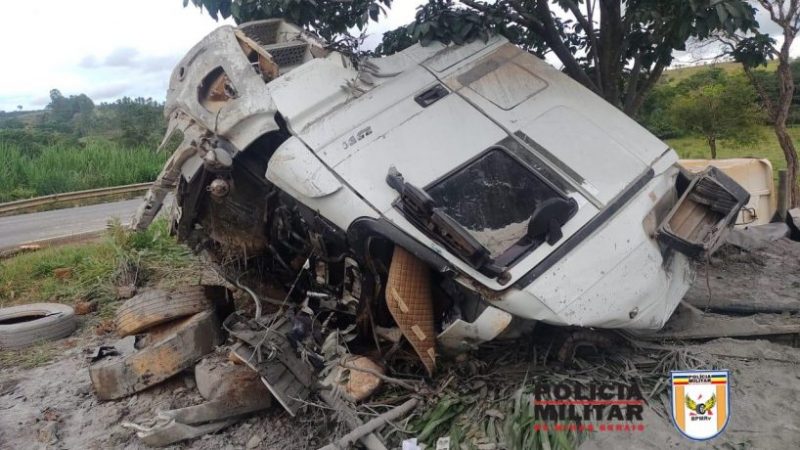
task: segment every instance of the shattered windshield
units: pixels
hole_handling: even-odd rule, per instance
[[[545,200],[556,197],[562,197],[558,192],[542,180],[531,170],[501,148],[495,148],[490,150],[426,190],[440,208],[454,219],[490,252],[492,258],[496,258],[504,253],[526,236],[528,223],[539,205]]]

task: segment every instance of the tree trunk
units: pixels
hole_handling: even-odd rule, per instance
[[[791,21],[787,22],[785,18],[777,17],[774,12],[770,10],[772,20],[783,28],[784,40],[781,47],[777,53],[778,65],[776,72],[778,79],[778,99],[772,99],[747,65],[743,65],[745,72],[762,101],[773,124],[773,129],[784,155],[787,165],[787,174],[790,185],[789,200],[790,208],[800,207],[800,185],[798,185],[798,176],[800,172],[798,165],[798,154],[792,139],[788,132],[786,124],[795,90],[795,86],[790,64],[790,57],[789,50],[796,36],[797,30],[790,24],[800,12],[792,7]],[[766,8],[770,2],[759,2]],[[798,1],[793,0],[792,6]]]
[[[708,137],[707,140],[711,153],[711,158],[713,159],[717,159],[717,153],[716,138],[714,137]]]
[[[779,57],[779,65],[777,70],[777,74],[779,78],[779,92],[780,94],[777,109],[774,116],[775,120],[773,125],[775,133],[785,157],[787,164],[787,173],[790,186],[790,194],[789,203],[791,208],[800,207],[800,187],[798,184],[798,154],[792,139],[788,132],[786,124],[789,115],[789,111],[795,88],[789,60],[788,47],[786,51],[782,51]]]
[[[595,69],[600,72],[602,83],[599,87],[601,96],[607,101],[618,108],[623,109],[622,98],[620,94],[621,81],[626,60],[621,57],[624,38],[622,15],[622,5],[620,0],[599,0],[599,18],[600,22],[597,53],[598,57],[598,65]]]
[[[791,136],[789,134],[785,124],[780,124],[776,122],[774,126],[774,130],[784,154],[787,164],[787,175],[790,187],[789,198],[790,208],[800,207],[800,185],[798,185],[798,175],[800,175],[800,161],[798,161],[798,155]]]

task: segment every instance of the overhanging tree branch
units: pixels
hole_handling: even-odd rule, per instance
[[[756,23],[748,0],[493,0],[429,0],[418,8],[415,23],[386,33],[376,53],[387,54],[399,51],[419,41],[424,45],[433,40],[459,44],[486,37],[490,31],[502,33],[512,42],[539,55],[551,51],[560,61],[566,74],[631,115],[635,115],[647,90],[653,87],[674,50],[682,48],[687,39],[693,36],[701,38],[716,30],[752,30]],[[334,40],[350,33],[354,26],[362,31],[367,23],[377,21],[381,11],[391,7],[391,0],[187,0],[193,4],[202,7],[213,17],[233,15],[238,22],[275,17],[281,17],[319,33],[325,39]],[[553,14],[551,5],[558,5],[574,19],[575,26]],[[800,0],[791,0],[794,9],[800,5]],[[776,18],[781,14],[773,8]]]
[[[537,0],[537,12],[543,23],[544,27],[544,38],[553,51],[562,63],[566,72],[574,79],[588,88],[596,92],[600,93],[599,89],[578,63],[573,54],[561,38],[555,25],[551,11],[549,7],[548,0]]]

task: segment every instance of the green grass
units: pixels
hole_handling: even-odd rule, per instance
[[[728,140],[717,141],[718,158],[737,158],[746,157],[767,158],[772,164],[775,176],[777,178],[777,170],[786,168],[786,162],[781,149],[771,127],[765,126],[760,128],[758,135],[753,138],[753,143],[744,143]],[[665,140],[683,159],[710,159],[710,151],[705,139],[698,135]],[[794,127],[789,130],[795,141],[795,145],[800,146],[800,127]]]
[[[57,246],[19,255],[0,261],[0,308],[16,305],[39,302],[54,302],[72,305],[80,301],[97,301],[98,311],[82,322],[85,328],[113,318],[118,305],[117,286],[134,284],[138,287],[153,287],[168,288],[183,284],[195,283],[199,280],[202,268],[197,260],[185,246],[179,244],[168,234],[168,223],[164,220],[157,220],[147,231],[134,233],[114,223],[103,239],[94,243]],[[0,350],[0,367],[35,367],[49,362],[63,351],[64,341],[38,344],[23,350]],[[69,277],[56,277],[57,269],[69,269]]]
[[[499,448],[540,450],[574,450],[587,437],[585,431],[551,429],[547,431],[537,430],[534,426],[536,422],[530,387],[521,386],[513,390],[508,397],[494,400],[483,398],[470,394],[447,392],[435,402],[429,402],[429,408],[411,421],[409,429],[412,435],[432,448],[439,437],[449,436],[451,440],[451,448],[477,449],[476,441],[499,444]]]
[[[694,66],[675,69],[670,69],[664,72],[662,79],[662,82],[673,83],[679,82],[697,73],[714,68],[719,68],[730,74],[743,73],[743,70],[740,63],[732,62],[724,62],[720,63]],[[759,67],[758,70],[775,71],[778,63],[779,62],[772,60],[774,61],[769,61],[766,67]]]
[[[38,251],[19,255],[4,261],[0,262],[0,308],[18,304],[45,301],[71,304],[80,300],[96,300],[104,302],[113,300],[113,279],[117,266],[117,252],[112,242],[107,239],[102,242],[81,245],[77,244],[42,249]],[[56,270],[61,268],[70,270],[69,276],[61,279],[55,276]]]
[[[98,242],[58,246],[18,255],[0,262],[0,307],[44,301],[63,303],[71,305],[78,301],[97,301],[101,315],[111,317],[116,305],[116,286],[134,284],[138,286],[154,285],[168,287],[175,285],[199,274],[199,266],[187,248],[179,244],[169,235],[167,222],[159,219],[145,232],[133,233],[118,225],[112,226],[106,237]],[[57,269],[69,269],[69,276],[60,278],[56,276]]]
[[[50,362],[63,351],[63,343],[55,342],[42,342],[21,350],[0,350],[0,367],[12,367],[31,368],[40,366]]]
[[[149,147],[127,148],[103,139],[95,139],[80,145],[64,142],[43,146],[34,150],[26,149],[17,143],[0,139],[0,158],[3,162],[0,168],[0,202],[51,194],[153,181],[169,155],[162,153],[157,153]]]

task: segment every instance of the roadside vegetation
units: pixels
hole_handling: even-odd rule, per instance
[[[36,146],[26,144],[22,145],[14,140],[5,139],[10,133],[0,133],[0,160],[4,161],[0,169],[0,202],[4,202],[45,195],[154,181],[168,156],[164,153],[155,152],[152,147],[125,147],[113,141],[101,139],[80,143],[65,140],[60,142]],[[24,134],[14,133],[15,138]]]
[[[744,142],[733,139],[722,139],[717,142],[717,158],[767,158],[772,164],[775,178],[777,179],[777,170],[786,168],[786,161],[775,136],[770,127],[766,125],[760,125],[752,130],[752,140]],[[665,139],[666,143],[676,150],[680,157],[684,159],[708,159],[710,155],[709,146],[704,137],[694,134],[689,134],[679,137]],[[800,144],[800,125],[789,129],[796,143]]]
[[[87,316],[81,323],[84,329],[96,328],[102,332],[113,316],[122,299],[120,289],[151,287],[168,288],[200,279],[202,268],[197,260],[185,246],[178,244],[170,234],[166,220],[157,220],[148,230],[137,233],[127,230],[118,224],[112,224],[102,241],[46,248],[22,254],[0,261],[0,308],[22,304],[41,302],[53,302],[71,305],[88,304],[96,313]],[[57,343],[44,343],[21,351],[0,350],[0,367],[14,366],[33,367],[46,363],[59,354]]]
[[[662,77],[662,82],[671,83],[677,83],[688,78],[693,75],[706,71],[713,68],[723,70],[729,75],[745,75],[742,66],[739,62],[729,61],[731,62],[724,62],[692,66],[687,66],[666,70]],[[777,61],[769,61],[763,70],[766,72],[774,72],[777,67]]]
[[[148,286],[155,285],[167,287],[200,273],[195,258],[187,248],[179,244],[169,234],[166,220],[157,220],[148,230],[136,233],[125,229],[120,224],[113,224],[102,241],[85,244],[73,244],[47,248],[19,255],[0,261],[0,308],[14,305],[46,301],[69,304],[80,302],[97,302],[101,317],[112,317],[118,297],[117,288],[121,286]]]
[[[764,108],[761,100],[739,64],[734,62],[697,67],[688,67],[667,72],[646,101],[638,119],[647,128],[677,151],[681,158],[694,159],[727,158],[755,157],[768,159],[772,164],[776,180],[778,170],[787,168],[786,157],[774,132],[770,116]],[[751,72],[772,99],[778,96],[778,78],[775,72],[776,63],[772,62],[765,67]],[[795,92],[787,122],[789,135],[796,144],[800,143],[800,92]],[[793,61],[790,65],[796,79],[800,79],[800,61]]]
[[[23,351],[4,350],[0,350],[0,368],[7,367],[19,367],[24,369],[37,367],[48,363],[58,356],[62,350],[64,343],[63,342],[43,342],[27,348]]]
[[[164,152],[156,152],[164,131],[163,105],[150,99],[138,98],[124,98],[112,103],[96,104],[85,95],[64,96],[57,89],[50,92],[50,102],[43,111],[0,112],[0,160],[4,161],[0,169],[0,202],[51,194],[153,181],[169,155]]]

